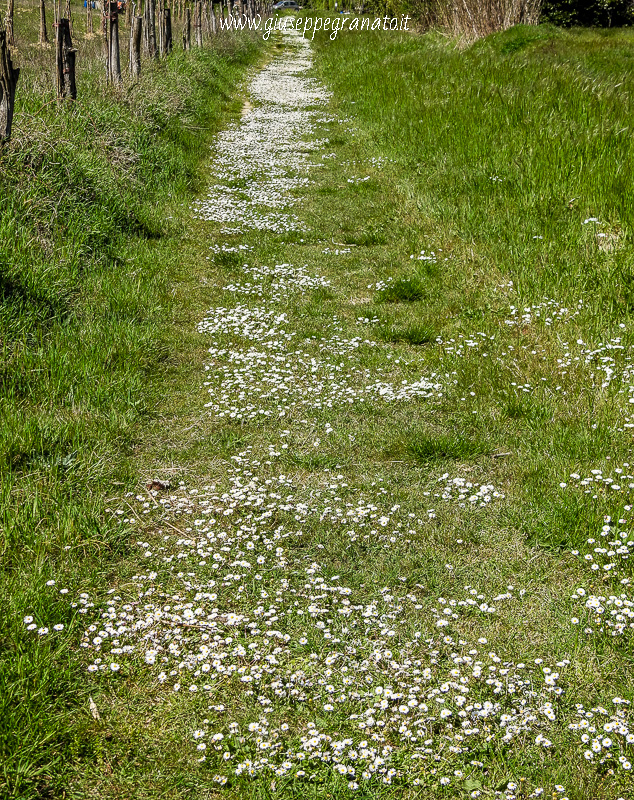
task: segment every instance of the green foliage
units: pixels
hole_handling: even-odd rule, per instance
[[[634,11],[630,0],[544,0],[542,7],[542,21],[565,27],[577,25],[586,26],[613,27],[631,24],[634,20]]]

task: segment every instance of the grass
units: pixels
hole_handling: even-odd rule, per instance
[[[235,84],[259,52],[256,39],[224,37],[203,50],[174,54],[154,66],[144,61],[141,82],[114,87],[105,84],[97,39],[84,38],[82,9],[74,4],[78,102],[55,105],[52,50],[37,46],[38,4],[18,4],[16,9],[14,62],[21,66],[12,139],[0,152],[0,474],[1,625],[0,629],[0,794],[4,797],[61,797],[70,767],[97,756],[100,747],[80,710],[88,697],[72,636],[50,645],[24,637],[23,608],[36,607],[44,625],[61,615],[68,622],[68,610],[45,600],[46,582],[62,570],[74,585],[103,580],[129,549],[128,541],[106,524],[105,501],[136,475],[132,465],[139,429],[154,416],[160,376],[176,357],[171,327],[174,311],[172,284],[181,269],[177,251],[184,232],[183,209],[202,184],[201,166],[213,131],[236,109]]]
[[[578,586],[605,600],[628,590],[632,561],[597,552],[606,518],[628,518],[632,448],[629,424],[631,213],[631,119],[630,31],[576,32],[520,27],[459,50],[440,36],[351,35],[317,41],[318,74],[334,92],[321,127],[326,157],[293,209],[309,229],[281,234],[252,230],[232,237],[176,208],[167,242],[178,241],[178,252],[140,237],[134,268],[170,278],[166,301],[152,300],[130,317],[109,313],[108,318],[142,326],[153,308],[164,325],[160,360],[128,395],[106,384],[80,449],[80,415],[51,408],[43,421],[23,426],[17,408],[10,419],[24,443],[10,450],[5,522],[11,603],[6,617],[27,660],[11,698],[30,696],[42,729],[15,721],[34,773],[20,790],[72,797],[385,798],[492,797],[513,781],[522,800],[538,786],[572,800],[613,800],[631,795],[632,780],[615,757],[600,765],[584,759],[585,744],[566,727],[578,703],[612,709],[614,696],[633,701],[631,632],[614,635],[573,596]],[[485,674],[525,662],[537,693],[556,707],[557,722],[546,719],[510,743],[474,735],[465,754],[446,749],[452,730],[436,715],[425,728],[432,752],[421,759],[390,716],[402,698],[377,711],[377,686],[408,697],[446,690],[454,666],[470,686],[470,700],[514,705],[513,694],[497,694],[455,658],[477,648]],[[354,792],[324,759],[311,759],[313,780],[262,769],[254,780],[234,773],[237,762],[262,758],[261,740],[295,753],[312,727],[325,735],[393,746],[394,778],[363,780]],[[125,603],[140,620],[155,600],[212,614],[218,633],[205,640],[194,628],[183,641],[168,623],[155,623],[153,643],[179,642],[164,684],[142,654],[118,655],[89,643],[85,625]],[[283,350],[229,330],[197,334],[200,319],[219,322],[237,304],[287,315],[274,328],[297,334]],[[270,281],[243,271],[289,263],[331,284],[270,295]],[[96,602],[81,618],[46,584],[49,577]],[[20,621],[27,612],[49,627],[61,619],[67,632],[35,642]],[[145,349],[130,345],[112,363],[137,375]],[[209,679],[184,664],[207,642],[211,648]],[[561,673],[562,696],[543,694],[543,664]],[[438,388],[399,401],[379,391],[408,391],[424,377]],[[98,655],[120,662],[120,672],[85,671]],[[362,707],[384,724],[361,729],[351,715]],[[260,297],[222,288],[248,280],[264,288]],[[171,489],[148,496],[144,483],[154,477],[171,481]],[[204,729],[207,761],[201,764],[192,731]],[[628,542],[627,523],[613,523],[610,537]],[[332,386],[366,394],[349,404]],[[321,380],[321,406],[303,404]],[[250,351],[269,351],[254,362],[232,362]],[[249,245],[250,251],[209,250],[224,243]],[[228,612],[248,616],[246,628],[229,624]],[[55,743],[42,763],[43,741],[53,733]],[[160,560],[168,553],[185,566],[172,569]],[[271,376],[292,374],[272,392]],[[87,696],[93,697],[101,718],[91,716]],[[234,405],[243,418],[219,414]],[[54,758],[66,767],[51,778]],[[208,680],[209,691],[185,691]]]

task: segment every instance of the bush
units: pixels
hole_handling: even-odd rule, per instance
[[[545,0],[542,6],[542,13],[541,20],[547,22],[566,27],[577,25],[586,26],[607,27],[627,25],[634,20],[634,4],[629,0]]]

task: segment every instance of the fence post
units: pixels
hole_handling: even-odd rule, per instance
[[[147,14],[147,24],[148,28],[147,32],[148,38],[148,50],[150,57],[155,59],[158,58],[158,53],[156,35],[156,4],[155,0],[146,0]]]
[[[63,17],[55,25],[55,39],[57,86],[57,96],[60,100],[67,96],[74,100],[77,96],[75,76],[75,63],[77,50],[73,48],[72,43],[69,20]]]
[[[40,17],[39,40],[39,44],[48,44],[48,38],[46,22],[45,0],[40,0]]]
[[[158,40],[157,44],[158,48],[158,53],[161,58],[164,54],[164,0],[158,0],[157,12],[158,22]]]
[[[13,24],[14,20],[14,0],[7,0],[7,10],[5,20],[5,24],[7,43],[10,46],[15,46],[14,33],[14,28]]]
[[[195,0],[194,13],[194,21],[195,39],[197,47],[202,47],[202,28],[201,7],[202,5],[201,0]]]
[[[70,4],[70,0],[66,0],[66,18],[67,18],[69,22],[69,27],[72,35],[73,26],[72,25],[71,7]]]
[[[92,4],[91,0],[87,0],[86,7],[86,30],[87,34],[92,35],[93,33]]]
[[[141,48],[142,28],[143,20],[141,16],[134,16],[132,20],[130,43],[130,71],[133,77],[139,78],[141,71]]]
[[[110,1],[109,6],[109,30],[110,48],[109,52],[110,80],[113,82],[120,83],[122,79],[120,63],[119,35],[118,28],[118,3]]]
[[[191,11],[188,5],[185,9],[185,19],[183,33],[183,48],[185,52],[191,49]]]
[[[102,50],[106,66],[106,75],[109,76],[109,57],[108,32],[109,0],[102,0]]]
[[[0,30],[0,143],[6,141],[10,138],[14,108],[15,91],[20,71],[19,68],[14,68],[11,59],[7,41],[7,34],[5,30]]]
[[[164,50],[167,55],[172,51],[172,32],[171,9],[167,6],[164,11],[165,19],[165,27]]]

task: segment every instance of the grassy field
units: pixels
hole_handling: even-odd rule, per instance
[[[21,67],[12,140],[0,152],[0,533],[1,574],[0,649],[0,794],[4,797],[62,797],[69,771],[93,751],[82,712],[89,693],[73,638],[64,634],[56,643],[34,642],[22,622],[24,606],[35,608],[42,625],[66,622],[70,611],[46,598],[46,582],[62,571],[74,585],[103,581],[130,545],[106,520],[107,498],[137,478],[132,462],[140,428],[152,417],[163,372],[175,358],[171,323],[174,310],[172,284],[182,267],[178,252],[184,233],[181,207],[204,185],[201,169],[212,133],[235,109],[237,83],[260,51],[255,39],[226,36],[205,50],[174,54],[155,66],[144,61],[142,80],[115,88],[106,86],[97,38],[84,38],[84,10],[73,4],[75,44],[78,48],[78,102],[56,106],[52,49],[37,46],[38,6],[16,4],[14,63]]]
[[[633,796],[631,512],[633,480],[631,441],[632,173],[631,32],[575,32],[520,27],[460,50],[440,35],[353,34],[316,40],[316,75],[333,91],[314,133],[323,143],[291,142],[315,167],[305,188],[295,188],[295,230],[222,233],[222,223],[196,219],[177,196],[164,237],[123,245],[125,268],[106,270],[127,300],[109,301],[106,321],[117,320],[118,389],[102,385],[101,402],[68,403],[69,386],[99,387],[103,349],[94,345],[93,372],[78,366],[75,351],[105,294],[87,294],[43,341],[73,341],[66,382],[28,362],[39,383],[6,402],[31,449],[12,450],[3,519],[7,643],[8,740],[8,796],[179,798],[530,798],[614,800]],[[267,178],[234,173],[226,179],[245,207]],[[129,293],[131,268],[160,296]],[[33,345],[12,348],[12,358],[37,358]],[[213,154],[209,174],[229,167]]]

